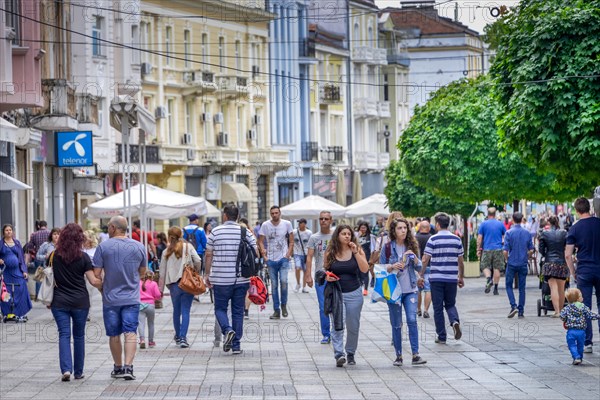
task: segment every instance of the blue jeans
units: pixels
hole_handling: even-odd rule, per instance
[[[506,292],[512,309],[517,308],[520,315],[523,314],[526,296],[526,279],[528,271],[528,265],[516,266],[508,264],[506,270],[505,274],[505,278]],[[518,275],[519,297],[518,307],[516,302],[513,289],[513,285],[515,274]]]
[[[417,293],[407,293],[401,295],[400,304],[394,304],[388,303],[390,321],[392,328],[392,337],[397,357],[402,355],[402,326],[403,325],[402,310],[403,306],[405,311],[412,354],[415,355],[419,353],[418,333],[417,318]]]
[[[434,313],[434,321],[437,335],[440,340],[445,341],[447,337],[445,322],[445,318],[443,312],[444,308],[445,308],[450,324],[456,322],[460,322],[458,312],[455,305],[457,292],[457,282],[443,282],[436,281],[430,282],[431,290],[432,302]]]
[[[89,312],[89,308],[79,309],[69,309],[52,307],[51,310],[57,326],[59,335],[59,361],[61,373],[70,372],[77,376],[83,376],[85,352],[85,330],[87,317]],[[73,349],[74,357],[72,360],[71,345],[71,318],[73,322],[72,330],[73,338]]]
[[[317,295],[319,306],[320,322],[321,328],[321,332],[323,337],[331,337],[330,331],[331,327],[330,317],[324,313],[324,292],[326,284],[318,285],[315,281],[315,288]]]
[[[243,323],[244,315],[245,297],[249,287],[248,283],[229,285],[213,285],[215,316],[221,328],[222,335],[232,330],[236,333],[232,343],[232,349],[236,350],[240,349],[240,344],[243,334]],[[231,302],[231,312],[232,320],[230,325],[227,310],[228,312],[229,302]]]
[[[571,354],[574,360],[577,359],[583,360],[584,343],[586,334],[586,330],[574,329],[568,329],[566,335],[567,344]]]
[[[288,283],[289,259],[283,258],[277,261],[267,260],[272,287],[273,306],[275,311],[279,311],[281,305],[286,305],[288,297]],[[281,296],[280,298],[279,287],[281,288]]]
[[[123,333],[131,333],[135,334],[137,331],[139,323],[139,303],[131,305],[117,306],[103,306],[103,316],[106,333],[107,336],[112,337],[119,336]]]
[[[583,303],[591,309],[592,307],[592,296],[594,288],[596,292],[597,311],[600,311],[600,271],[591,271],[588,269],[578,268],[577,273],[577,288],[581,291],[583,299]],[[586,334],[585,341],[585,345],[593,345],[593,327],[592,320],[587,320]],[[600,319],[598,323],[600,328]]]
[[[345,293],[342,294],[344,306],[344,320],[345,330],[338,331],[334,330],[331,335],[332,342],[334,350],[334,357],[337,358],[346,354],[354,355],[357,348],[360,326],[360,321],[361,313],[364,301],[362,291],[360,287],[354,291]],[[346,342],[345,347],[343,342],[344,336],[344,331],[346,331]]]
[[[172,301],[173,309],[173,324],[176,336],[180,338],[187,338],[187,334],[189,326],[191,307],[194,296],[186,292],[179,288],[178,283],[173,283],[169,285],[169,289]]]

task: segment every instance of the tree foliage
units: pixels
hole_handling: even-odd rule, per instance
[[[506,151],[518,152],[530,166],[556,174],[561,185],[575,185],[581,181],[586,187],[600,183],[600,51],[600,0],[522,0],[511,12],[496,22],[497,26],[489,29],[497,52],[491,71],[501,112],[498,124],[501,144]]]
[[[525,198],[536,201],[571,199],[579,193],[559,188],[553,175],[538,175],[535,170],[525,165],[518,153],[510,153],[500,156],[496,121],[500,116],[497,103],[491,94],[491,86],[487,76],[476,79],[458,81],[439,89],[425,105],[416,109],[415,114],[399,141],[400,157],[407,178],[437,196],[459,202],[472,203],[488,200],[504,203],[517,199]]]
[[[441,211],[451,214],[458,214],[464,216],[469,216],[475,208],[475,204],[462,203],[449,200],[449,199],[434,195],[424,188],[416,185],[407,178],[401,164],[397,161],[392,161],[386,171],[386,177],[387,185],[384,192],[388,200],[389,210],[400,211],[407,217],[431,216],[437,212]]]

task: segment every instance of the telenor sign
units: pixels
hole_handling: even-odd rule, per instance
[[[92,166],[94,162],[93,159],[93,146],[92,131],[76,131],[74,132],[56,132],[56,144],[57,166],[60,167],[73,167]]]

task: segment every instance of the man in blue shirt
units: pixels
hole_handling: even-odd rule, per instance
[[[523,218],[523,214],[519,212],[514,212],[513,217],[514,224],[505,236],[503,251],[507,265],[505,277],[506,279],[506,291],[511,307],[508,318],[512,318],[518,313],[518,318],[523,318],[526,293],[526,279],[528,271],[528,259],[533,251],[533,245],[530,233],[520,225]],[[518,307],[515,299],[512,284],[516,273],[518,275],[519,297]]]
[[[204,231],[199,225],[199,218],[197,214],[193,214],[188,217],[189,221],[188,225],[184,227],[183,232],[183,238],[186,240],[196,248],[196,250],[202,261],[202,265],[201,270],[203,274],[205,269],[204,264],[204,257],[207,240],[206,235]]]
[[[506,228],[502,222],[496,219],[496,208],[490,207],[488,210],[488,219],[481,224],[478,231],[477,244],[477,255],[480,260],[480,268],[487,280],[485,288],[485,293],[489,293],[492,285],[492,270],[493,272],[494,295],[498,295],[498,285],[500,278],[501,272],[504,272],[505,266],[502,250],[503,237],[506,232]]]

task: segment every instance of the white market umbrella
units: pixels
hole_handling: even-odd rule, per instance
[[[283,217],[293,219],[300,218],[317,219],[321,211],[330,211],[333,217],[343,217],[345,213],[346,208],[336,203],[317,195],[312,195],[280,208]]]
[[[386,204],[387,200],[386,196],[382,194],[374,194],[347,207],[345,217],[350,218],[372,216],[388,217],[390,213],[389,209]]]
[[[210,203],[211,202],[206,201],[207,212],[205,216],[206,217],[217,217],[217,218],[221,216],[221,211],[216,207]],[[201,199],[203,198],[201,197],[200,197]]]
[[[152,219],[169,219],[187,216],[194,213],[200,215],[204,215],[208,212],[205,198],[200,197],[196,197],[164,189],[148,184],[146,186],[146,193],[145,216]],[[132,203],[130,212],[125,212],[123,204],[123,196],[126,192],[121,192],[94,203],[88,206],[88,216],[91,218],[108,218],[119,215],[126,216],[134,216],[139,215],[141,207],[140,202],[140,190],[143,190],[143,185],[136,185],[131,188],[131,199]]]
[[[32,187],[12,177],[11,176],[0,171],[0,191],[21,190],[31,190]]]

